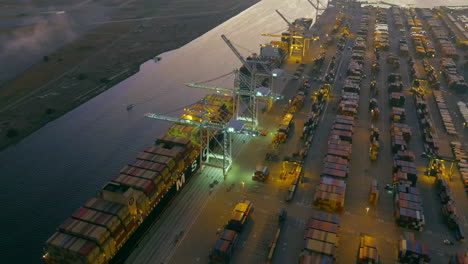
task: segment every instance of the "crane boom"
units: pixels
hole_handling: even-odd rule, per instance
[[[216,91],[218,93],[233,93],[234,91],[230,89],[220,87],[210,86],[203,85],[194,83],[186,83],[186,86],[191,87],[197,88],[208,89]]]
[[[194,83],[187,83],[186,86],[191,87],[205,89],[213,90],[220,93],[222,92],[224,93],[228,93],[246,96],[253,96],[261,98],[271,98],[277,100],[281,99],[284,97],[280,94],[270,93],[268,95],[264,95],[261,93],[257,91],[240,90],[240,89],[233,90],[225,88],[219,87],[202,85]]]
[[[359,3],[361,3],[361,5],[373,5],[378,4],[385,5],[394,6],[398,6],[395,4],[390,3],[383,1],[364,1]]]
[[[282,19],[287,23],[290,28],[292,25],[282,14],[279,10],[275,10]]]
[[[233,127],[228,127],[228,124],[218,124],[206,121],[205,120],[201,121],[188,120],[186,119],[173,117],[152,113],[146,113],[144,116],[148,118],[153,119],[161,120],[175,123],[183,125],[187,125],[201,128],[205,128],[217,130],[227,132],[225,133],[243,134],[255,136],[259,136],[261,134],[256,130],[254,130],[243,127],[239,130],[237,130]]]
[[[183,125],[187,125],[204,128],[208,128],[220,130],[224,130],[225,126],[226,125],[213,123],[211,122],[190,120],[181,118],[171,117],[169,116],[152,113],[146,113],[144,116],[148,118],[166,121]]]
[[[265,36],[274,37],[289,38],[302,39],[305,37],[301,36],[299,36],[293,35],[295,36],[287,35],[283,35],[273,34],[263,33],[260,35]]]
[[[252,68],[242,56],[232,44],[230,40],[223,34],[221,37],[241,62],[247,69],[249,72],[253,74],[253,70]]]
[[[317,11],[321,10],[325,10],[326,7],[319,1],[318,0],[318,5],[315,5],[311,0],[307,0]],[[319,5],[323,5],[322,6],[320,9]]]

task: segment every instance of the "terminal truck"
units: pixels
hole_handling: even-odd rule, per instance
[[[273,143],[277,144],[285,142],[288,136],[289,130],[294,126],[293,117],[294,117],[293,114],[289,113],[283,117],[283,118],[275,135],[273,139]]]
[[[209,257],[210,263],[229,263],[237,243],[239,235],[242,231],[253,209],[253,202],[244,199],[236,205],[232,212],[232,215],[219,239],[216,243],[214,247],[210,252]]]
[[[252,180],[264,182],[268,177],[270,173],[270,172],[267,166],[261,165],[257,165],[252,177]]]

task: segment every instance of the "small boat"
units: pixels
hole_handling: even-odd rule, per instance
[[[126,108],[127,110],[128,111],[129,111],[133,109],[134,105],[133,104],[129,104],[129,106],[128,104]]]

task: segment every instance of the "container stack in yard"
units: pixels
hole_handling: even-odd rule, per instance
[[[405,109],[400,107],[392,107],[391,110],[390,116],[392,121],[397,123],[401,121],[401,122],[405,121],[406,117]]]
[[[320,182],[316,190],[314,197],[314,206],[319,209],[332,212],[342,211],[344,207],[346,186],[345,180],[348,176],[349,169],[348,164],[351,158],[352,152],[352,139],[355,120],[358,114],[359,96],[363,72],[364,58],[362,51],[367,49],[365,41],[367,34],[366,30],[362,30],[361,36],[357,38],[353,47],[353,55],[349,63],[343,88],[334,123],[329,136],[327,152],[322,167]],[[360,25],[368,25],[369,16],[365,15],[361,17]]]
[[[337,179],[330,177],[321,177],[320,182],[316,189],[314,197],[314,206],[319,209],[327,211],[342,211],[344,207],[345,194],[346,188],[346,184],[344,180]]]
[[[458,253],[451,255],[449,260],[448,264],[468,264],[468,253]]]
[[[385,51],[389,49],[389,40],[388,25],[385,23],[379,23],[386,21],[386,14],[384,10],[382,9],[377,9],[376,15],[377,17],[377,23],[375,24],[374,33],[374,46],[376,50],[381,51]]]
[[[370,17],[370,9],[368,8],[362,8],[362,12],[361,17],[364,18],[360,23],[359,26],[357,34],[358,36],[363,38],[367,37],[368,33],[368,24],[364,22],[367,21],[368,21]]]
[[[458,71],[457,66],[453,59],[449,58],[442,58],[440,61],[440,65],[442,69],[442,74],[444,77],[449,88],[450,88],[457,92],[463,93],[467,91],[468,91],[468,85],[465,80],[462,74]]]
[[[378,128],[371,126],[370,133],[370,134],[369,155],[372,162],[377,160],[380,147],[379,142],[379,136],[380,134]]]
[[[312,264],[316,263],[331,264],[335,264],[335,252],[339,237],[339,217],[336,215],[314,210],[313,209],[312,215],[308,221],[306,227],[306,233],[304,237],[305,245],[300,255],[299,263],[304,264]]]
[[[392,13],[393,18],[396,28],[399,29],[403,28],[404,26],[403,20],[401,16],[400,7],[396,6],[392,6],[390,9]]]
[[[380,258],[376,245],[376,239],[370,236],[366,235],[362,235],[360,238],[360,242],[358,252],[357,264],[380,264]]]
[[[462,123],[464,128],[467,128],[468,126],[468,107],[466,103],[462,101],[459,101],[457,104],[460,112],[463,119]]]
[[[253,209],[253,205],[251,201],[247,200],[243,200],[234,207],[232,213],[231,218],[226,225],[222,234],[212,250],[211,250],[209,255],[210,263],[228,263],[230,260],[235,249],[238,239],[239,234],[241,233],[249,219],[251,213]]]
[[[405,102],[405,97],[403,93],[392,92],[390,95],[390,106],[400,107],[404,106]]]
[[[398,249],[398,260],[402,263],[430,263],[431,260],[429,256],[428,250],[425,245],[423,245],[417,242],[414,237],[414,234],[409,232],[405,232],[405,236],[400,239]]]
[[[456,141],[455,142],[451,142],[451,145],[453,153],[455,157],[456,163],[460,173],[465,189],[466,192],[468,192],[468,154],[466,150],[464,150],[460,142]]]
[[[423,209],[419,192],[415,187],[411,187],[409,183],[398,183],[395,187],[395,194],[394,198],[395,204],[395,214],[396,222],[399,226],[412,229],[417,230],[422,232],[424,230],[425,220]]]
[[[404,26],[403,19],[401,15],[401,11],[399,7],[395,6],[391,7],[394,23],[396,28],[400,30],[400,32],[404,31]],[[400,38],[399,45],[399,55],[402,56],[407,56],[409,53],[409,49],[408,44],[406,38],[402,37],[404,38]]]
[[[452,135],[458,135],[458,134],[454,126],[453,121],[450,114],[444,99],[441,92],[439,91],[435,91],[434,89],[433,93],[440,113],[444,126],[445,130],[446,130],[447,134]]]
[[[401,92],[403,87],[402,78],[400,74],[398,73],[390,73],[388,77],[387,76],[388,87],[388,91],[391,92]]]
[[[407,124],[399,123],[392,123],[390,132],[391,132],[392,149],[393,153],[397,153],[399,151],[406,151],[408,148],[407,144],[409,143],[412,134],[411,129]]]
[[[396,55],[392,53],[389,53],[387,56],[387,60],[386,60],[388,64],[392,65],[393,69],[398,69],[400,66],[399,57]]]
[[[425,224],[425,220],[421,200],[419,196],[419,191],[414,187],[417,182],[417,170],[414,161],[414,153],[408,151],[408,144],[411,138],[411,129],[407,124],[399,123],[392,123],[391,128],[391,133],[392,149],[394,154],[393,171],[394,194],[395,204],[394,202],[396,223],[402,227],[410,228],[422,231]]]
[[[91,198],[66,221],[57,230],[46,242],[44,248],[44,260],[48,263],[93,263],[97,264],[121,261],[125,259],[147,229],[159,216],[172,199],[199,168],[199,152],[197,147],[199,136],[194,136],[193,127],[180,125],[177,129],[171,129],[163,136],[156,140],[153,146],[147,148],[125,167],[105,185],[96,198]],[[204,100],[213,111],[211,117],[220,120],[228,121],[232,115],[232,97],[209,95]],[[186,109],[182,118],[196,118],[197,106]]]
[[[424,143],[424,150],[426,153],[437,154],[439,149],[438,139],[436,133],[435,135],[434,126],[432,120],[430,116],[429,111],[425,97],[424,93],[416,90],[414,93],[414,97],[417,113],[417,115]]]
[[[428,41],[427,36],[423,30],[421,21],[418,18],[414,8],[409,8],[411,9],[405,9],[405,14],[408,22],[410,33],[411,38],[415,51],[416,55],[419,57],[424,57],[426,54],[426,49],[424,43]]]
[[[443,174],[438,174],[437,179],[437,184],[439,193],[439,197],[442,203],[442,214],[447,225],[451,230],[454,230],[456,239],[459,241],[464,241],[464,231],[460,221],[460,217],[456,208],[454,199],[452,193],[451,189]]]
[[[405,124],[405,104],[406,100],[403,91],[402,76],[398,73],[391,73],[387,78],[388,89],[389,93],[391,111],[390,128],[391,140],[393,156],[393,169],[392,167],[393,183],[394,207],[395,220],[398,226],[423,231],[425,224],[425,218],[422,205],[422,202],[419,191],[416,187],[418,177],[418,173],[414,161],[415,157],[413,152],[409,151],[408,147],[412,136],[412,128],[407,124]],[[418,27],[420,21],[416,20],[408,13],[406,13],[410,27]]]
[[[450,38],[448,35],[446,30],[442,28],[441,23],[440,25],[440,20],[435,18],[433,14],[428,10],[422,10],[422,14],[425,19],[426,26],[429,30],[429,32],[432,36],[435,41],[441,52],[442,56],[446,57],[457,58],[458,56],[454,45],[450,42]]]
[[[434,38],[436,40],[436,44],[440,50],[442,57],[449,58],[458,59],[459,57],[455,45],[451,42],[451,38],[448,33],[447,29],[441,26],[442,24],[446,27],[451,28],[444,20],[446,18],[445,14],[436,19],[433,15],[432,17],[428,17],[427,21],[427,25]]]

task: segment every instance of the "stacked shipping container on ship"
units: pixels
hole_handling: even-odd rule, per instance
[[[184,185],[185,181],[189,179],[199,168],[199,133],[197,137],[192,126],[177,125],[177,129],[171,128],[167,134],[156,140],[153,146],[147,148],[117,174],[102,189],[98,197],[90,199],[58,228],[57,232],[46,241],[44,258],[47,263],[76,263],[97,264],[113,262],[120,262],[126,258],[146,230],[159,216],[172,199]],[[185,110],[186,114],[181,118],[193,120],[200,117],[196,115],[202,109],[207,109],[212,122],[224,122],[229,120],[233,112],[233,98],[219,95],[207,95],[201,102]]]

